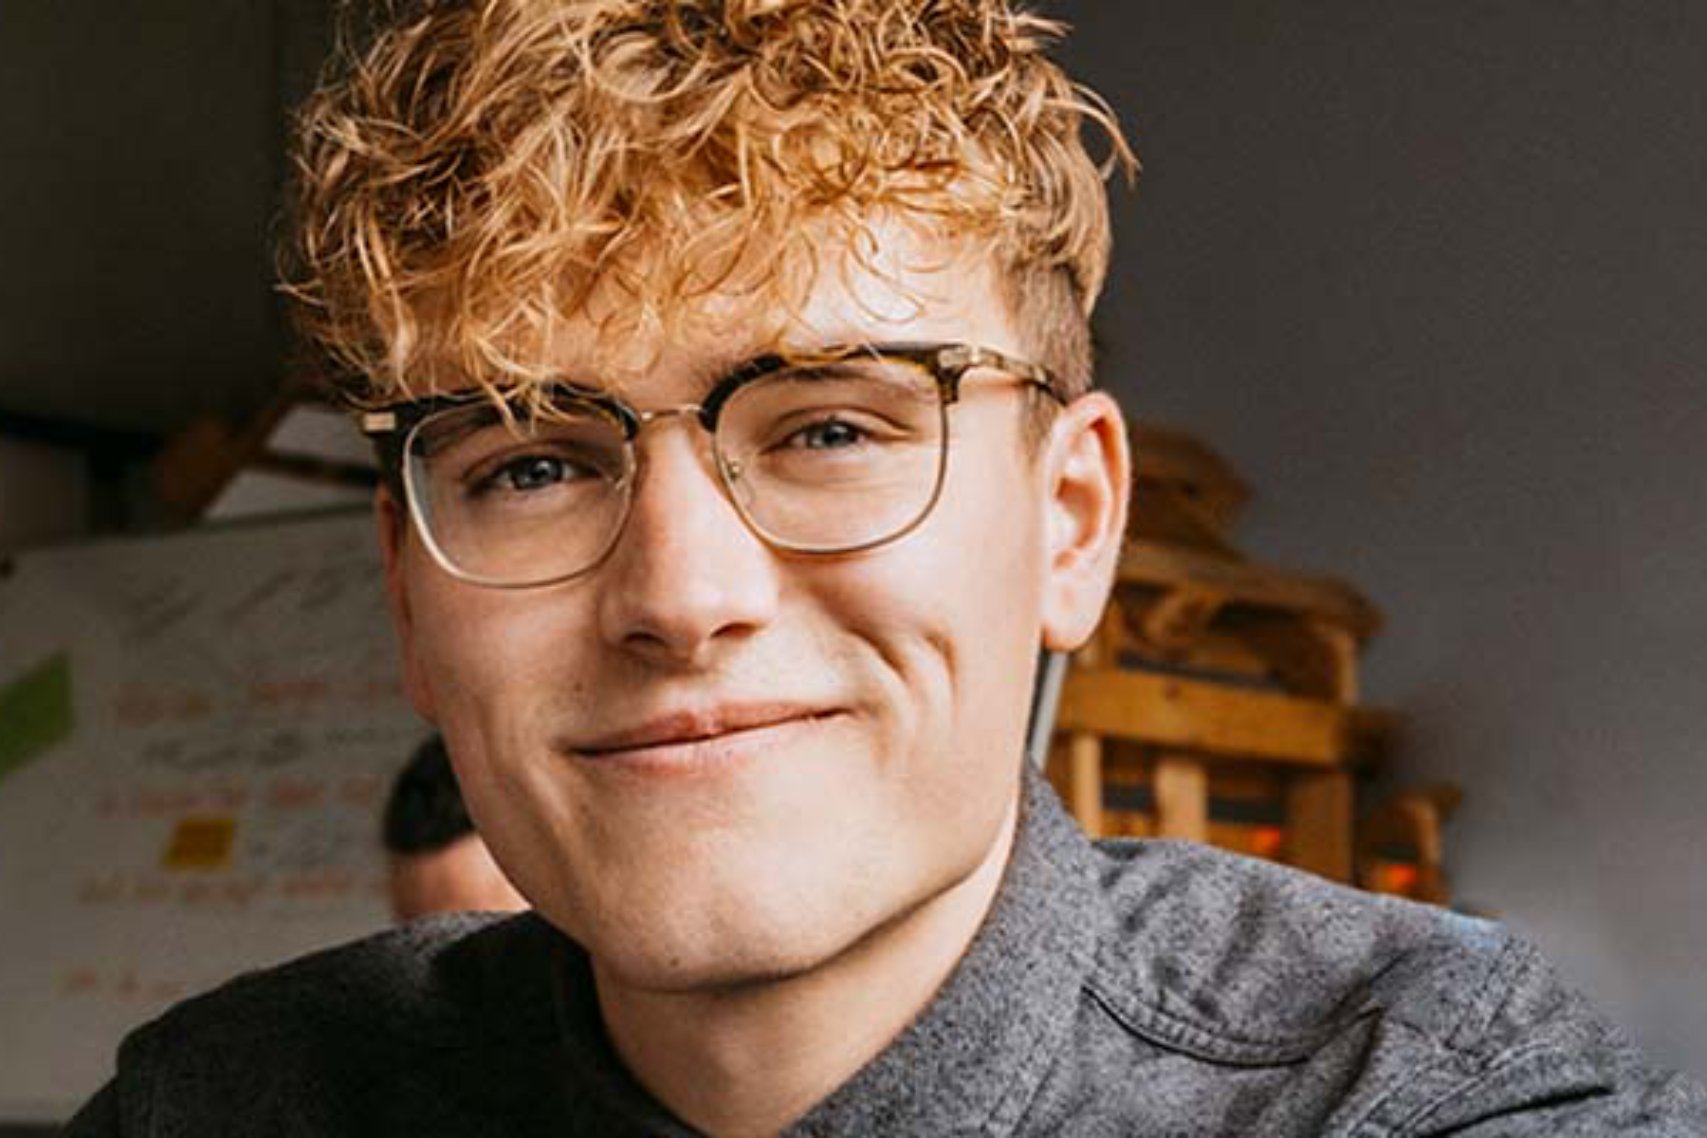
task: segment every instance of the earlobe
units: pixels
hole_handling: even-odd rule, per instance
[[[400,646],[403,685],[407,697],[420,715],[430,722],[436,722],[435,702],[419,665],[414,617],[408,591],[404,566],[410,524],[406,509],[386,487],[382,486],[375,493],[375,515],[377,534],[382,556],[387,601]]]
[[[1095,391],[1075,401],[1058,415],[1050,433],[1045,461],[1047,509],[1045,585],[1042,616],[1043,645],[1049,650],[1069,651],[1086,642],[1100,621],[1119,561],[1130,494],[1130,460],[1124,422],[1117,405],[1107,394]]]

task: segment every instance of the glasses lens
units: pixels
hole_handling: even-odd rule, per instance
[[[944,409],[935,378],[923,367],[904,360],[859,356],[830,363],[788,369],[742,387],[723,408],[717,428],[718,455],[733,498],[750,522],[774,543],[801,551],[850,550],[888,540],[914,526],[929,510],[940,488],[945,452]]]
[[[412,432],[407,443],[406,484],[419,527],[447,567],[464,578],[488,584],[525,585],[564,579],[595,565],[607,551],[622,523],[631,477],[630,457],[621,423],[597,405],[564,400],[530,414],[519,411],[509,417],[487,403],[455,408],[425,418]]]

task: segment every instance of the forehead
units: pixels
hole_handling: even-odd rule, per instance
[[[769,281],[758,289],[735,279],[641,325],[627,318],[619,289],[596,289],[583,309],[568,317],[550,343],[548,363],[555,374],[616,392],[659,398],[691,398],[742,361],[773,351],[875,341],[964,341],[1014,352],[1024,351],[996,282],[994,258],[985,244],[929,233],[919,222],[887,218],[868,222],[849,237],[826,232],[809,265],[791,281]]]

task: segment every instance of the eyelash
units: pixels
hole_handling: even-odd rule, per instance
[[[835,450],[871,440],[872,435],[871,431],[847,418],[834,414],[808,423],[790,432],[782,441],[785,446],[798,439],[802,441],[802,450]],[[805,436],[814,433],[824,432],[833,428],[837,428],[854,433],[856,437],[850,443],[844,444],[814,445],[805,440]]]
[[[574,480],[578,470],[584,477],[591,473],[589,469],[560,454],[535,451],[516,453],[488,461],[464,478],[470,496],[480,497],[498,494],[529,494],[536,489],[516,486],[512,483],[516,473],[531,464],[544,461],[556,464],[557,471],[561,476],[553,479],[548,485],[558,485]],[[505,479],[510,479],[511,483],[506,486]]]

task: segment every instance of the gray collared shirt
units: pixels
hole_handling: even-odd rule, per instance
[[[1534,950],[1495,925],[1345,889],[1282,868],[1182,843],[1087,843],[1042,782],[1028,774],[1020,834],[994,909],[938,998],[885,1051],[787,1131],[788,1136],[1334,1136],[1707,1135],[1707,1097],[1693,1081],[1655,1070],[1550,971]],[[432,921],[240,980],[174,1010],[125,1042],[116,1079],[73,1121],[69,1135],[588,1135],[692,1135],[626,1075],[602,1036],[585,956],[537,916],[461,919]]]

